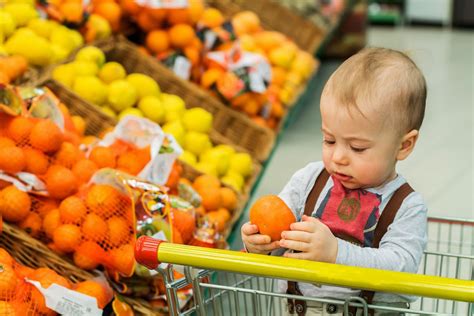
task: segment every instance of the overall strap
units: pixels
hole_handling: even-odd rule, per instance
[[[313,186],[307,198],[305,205],[304,211],[304,215],[310,216],[314,209],[318,198],[327,181],[329,177],[329,173],[324,168],[321,173],[317,177]],[[289,314],[295,314],[299,316],[304,316],[306,312],[306,301],[302,300],[298,300],[288,299]],[[298,295],[302,296],[302,293],[299,288],[297,282],[292,281],[288,281],[287,294]]]

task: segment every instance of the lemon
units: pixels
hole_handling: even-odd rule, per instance
[[[196,165],[197,161],[197,156],[192,153],[188,151],[185,150],[179,158],[182,162],[183,161],[192,166]]]
[[[166,133],[173,135],[177,142],[182,146],[184,145],[185,136],[186,132],[182,124],[179,120],[175,120],[177,121],[170,122],[164,125],[162,130]]]
[[[71,34],[73,32],[67,28],[63,26],[59,26],[59,27],[54,28],[51,32],[49,39],[51,43],[59,46],[66,50],[69,54],[74,48],[75,50],[77,44],[75,40]]]
[[[4,8],[5,11],[9,13],[15,22],[17,26],[23,26],[27,25],[29,21],[35,18],[39,15],[38,13],[32,5],[24,3],[8,3]]]
[[[44,38],[49,39],[51,33],[54,28],[58,26],[58,24],[52,21],[45,19],[40,18],[36,18],[29,21],[27,27],[32,30],[38,35]]]
[[[69,64],[74,67],[76,76],[96,76],[99,71],[99,69],[96,63],[89,61],[76,60],[73,62]]]
[[[191,131],[186,134],[184,140],[184,149],[193,153],[196,155],[199,155],[212,147],[212,144],[207,134],[196,132]]]
[[[219,176],[222,176],[226,174],[229,168],[230,162],[231,154],[228,153],[222,150],[214,148],[211,149],[203,153],[200,157],[200,161],[207,162],[214,164],[216,166],[217,170]]]
[[[230,159],[230,163],[229,170],[234,171],[242,175],[244,178],[248,176],[252,173],[253,169],[252,159],[250,155],[246,153],[235,153]]]
[[[153,121],[158,123],[162,123],[165,116],[165,110],[159,97],[150,95],[142,98],[139,102],[138,107],[144,114],[148,118]]]
[[[160,93],[160,88],[154,79],[146,75],[139,73],[133,73],[128,75],[126,80],[136,89],[138,94],[138,98],[140,99],[146,96],[150,96],[150,95],[159,97]]]
[[[208,133],[212,127],[213,117],[211,113],[201,108],[193,108],[186,111],[183,116],[182,120],[186,130],[200,132],[204,133]]]
[[[245,182],[244,177],[240,174],[236,172],[232,171],[229,171],[225,176],[221,178],[221,181],[237,190],[239,192],[241,192],[244,184]]]
[[[0,45],[0,56],[7,56],[8,54],[8,53],[6,49],[3,45]]]
[[[108,84],[116,80],[120,80],[125,78],[126,76],[126,71],[122,65],[116,62],[106,62],[102,67],[99,72],[98,77],[104,82]]]
[[[48,65],[51,61],[53,52],[52,51],[50,43],[45,39],[37,35],[32,31],[28,29],[24,28],[23,30],[15,32],[7,41],[5,44],[5,48],[10,55],[16,54],[24,56],[30,64],[38,66],[44,66]]]
[[[111,34],[111,29],[110,25],[106,19],[99,15],[95,14],[91,14],[87,23],[87,28],[93,30],[94,30],[94,39],[101,39],[108,38]]]
[[[224,152],[231,156],[234,154],[235,154],[235,150],[232,146],[223,144],[221,144],[214,147],[215,150],[219,150]]]
[[[216,176],[218,175],[216,166],[214,164],[207,162],[199,162],[194,166],[197,170],[210,175]]]
[[[69,53],[67,50],[60,46],[56,44],[52,44],[51,47],[52,52],[51,63],[57,63],[61,61],[62,61],[68,57]]]
[[[99,68],[103,66],[105,62],[106,58],[104,53],[98,48],[93,46],[88,46],[79,50],[75,58],[76,61],[85,61],[92,62],[96,63]]]
[[[10,36],[14,32],[16,28],[16,24],[15,21],[12,16],[8,12],[1,10],[0,11],[0,34],[3,34],[6,38]]]
[[[100,107],[102,112],[114,118],[118,117],[117,116],[114,110],[109,106],[104,106]]]
[[[132,85],[125,80],[116,80],[109,85],[108,98],[107,97],[108,102],[112,108],[118,112],[120,112],[127,108],[132,107],[136,103],[137,99],[137,92],[133,85]]]
[[[166,115],[165,116],[165,120],[166,122],[170,122],[181,118],[184,113],[186,109],[184,100],[178,96],[170,94],[162,93],[160,97],[163,105],[164,106]]]
[[[143,117],[144,116],[142,112],[138,109],[136,108],[127,108],[125,109],[119,113],[118,118],[120,120],[121,120],[127,116]]]
[[[101,80],[94,76],[81,76],[77,77],[73,85],[73,90],[75,92],[86,100],[94,104],[99,105],[104,104],[107,98],[107,86],[100,81]]]
[[[76,75],[74,66],[70,64],[63,64],[65,65],[60,65],[55,68],[52,72],[52,75],[53,79],[59,82],[69,88],[72,88]]]

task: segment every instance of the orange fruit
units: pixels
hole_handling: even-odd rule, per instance
[[[120,3],[120,5],[122,9],[122,11],[128,15],[134,16],[135,15],[140,11],[140,7],[136,2],[135,0],[121,0]]]
[[[149,32],[146,37],[146,44],[147,48],[151,50],[155,54],[163,52],[169,49],[170,43],[167,32],[160,30],[154,30],[150,32]]]
[[[32,279],[39,282],[43,288],[49,288],[49,286],[53,284],[57,284],[66,288],[71,289],[72,287],[71,282],[51,269],[44,267],[40,267],[28,276]]]
[[[183,24],[189,24],[190,22],[190,18],[189,13],[187,9],[169,9],[167,13],[167,20],[169,24],[173,25],[185,23]]]
[[[97,303],[99,308],[102,309],[107,305],[108,301],[108,296],[103,286],[96,282],[92,280],[88,280],[76,284],[75,288],[74,290],[83,294],[94,297],[97,299]]]
[[[40,215],[40,217],[44,218],[51,210],[58,208],[58,201],[53,199],[48,198],[44,198],[34,197],[36,198],[32,200],[33,205],[31,209]]]
[[[184,242],[182,236],[180,232],[176,227],[172,226],[172,243],[180,244],[184,244]]]
[[[80,183],[87,183],[98,169],[97,165],[91,160],[87,159],[83,159],[79,161],[72,167],[72,171],[75,175],[79,182]]]
[[[15,223],[23,220],[29,215],[31,207],[31,200],[28,194],[20,190],[14,186],[12,184],[0,191],[0,213],[4,220]]]
[[[43,295],[37,288],[33,287],[31,289],[30,298],[31,302],[30,303],[34,309],[35,312],[44,316],[50,316],[57,315],[57,314],[46,306],[45,299]]]
[[[15,272],[18,277],[22,279],[24,279],[24,277],[28,277],[29,275],[35,271],[35,269],[26,266],[20,265],[22,264],[17,264],[15,267]]]
[[[258,116],[250,118],[258,125],[264,127],[268,127],[267,125],[267,121],[263,118],[259,116]]]
[[[30,134],[35,124],[31,119],[21,116],[17,116],[10,121],[7,127],[7,132],[8,136],[12,139],[18,144],[24,145],[28,140]]]
[[[30,148],[25,148],[24,150],[26,161],[26,166],[25,171],[32,173],[36,175],[43,175],[47,172],[49,165],[49,160],[47,156],[42,152],[36,149]]]
[[[282,231],[290,230],[290,225],[296,221],[296,219],[290,208],[285,203],[282,199],[275,195],[269,195],[259,198],[252,206],[249,214],[251,223],[257,225],[261,234],[270,236],[272,241],[280,240]]]
[[[171,213],[171,223],[180,233],[184,244],[186,244],[190,241],[193,236],[194,231],[196,227],[195,222],[195,218],[193,214],[189,212],[173,209]]]
[[[227,226],[227,224],[231,216],[228,210],[224,208],[221,208],[216,211],[209,212],[206,214],[206,218],[212,223],[216,226],[216,228],[219,232],[223,232]]]
[[[76,132],[79,136],[84,136],[84,134],[86,130],[86,123],[84,119],[80,116],[79,116],[76,115],[71,117],[72,123],[73,121],[74,128]]]
[[[91,212],[95,213],[100,216],[106,217],[111,215],[117,212],[121,205],[121,198],[120,194],[116,189],[111,186],[107,185],[102,185],[98,184],[92,186],[89,190],[86,197],[86,205]]]
[[[217,82],[217,80],[221,77],[224,72],[221,69],[217,68],[210,68],[203,73],[200,83],[203,88],[209,89],[213,84]]]
[[[83,15],[83,8],[82,3],[78,2],[70,1],[66,2],[63,2],[59,7],[59,11],[67,22],[70,22],[77,23],[81,22]]]
[[[82,269],[88,270],[92,270],[96,268],[100,263],[98,259],[101,258],[101,254],[105,251],[95,242],[87,241],[79,245],[76,249],[74,253],[73,258],[75,265]]]
[[[22,221],[17,225],[31,236],[34,237],[38,237],[42,227],[42,220],[40,216],[36,213],[30,212],[28,216]]]
[[[60,149],[61,145],[63,141],[63,134],[59,128],[56,124],[49,120],[42,120],[35,124],[35,125],[31,131],[30,136],[30,143],[33,147],[46,153],[52,153]]]
[[[139,154],[135,151],[131,151],[123,154],[119,156],[117,163],[117,169],[122,170],[133,175],[136,175],[140,173],[146,165],[147,164],[149,160],[141,159],[140,158]]]
[[[77,192],[78,188],[78,182],[75,175],[72,172],[72,171],[62,166],[56,165],[52,165],[48,170],[45,176],[45,180],[47,189],[50,197],[58,199],[63,199]]]
[[[202,0],[189,0],[188,3],[188,8],[187,8],[189,16],[189,20],[193,23],[196,23],[201,17],[205,9],[204,4]]]
[[[195,209],[196,214],[201,215],[199,216],[203,216],[206,214],[206,210],[205,209],[202,205],[196,208]]]
[[[3,299],[7,299],[12,298],[15,293],[15,289],[18,283],[18,278],[13,269],[11,265],[5,264],[0,264],[0,298]],[[10,314],[6,314],[4,315],[8,315]]]
[[[205,9],[199,21],[202,25],[211,28],[213,28],[221,26],[224,22],[225,21],[224,17],[220,11],[214,8],[209,8]]]
[[[10,84],[11,79],[10,78],[5,72],[1,71],[0,72],[0,84],[6,85]]]
[[[122,12],[122,11],[120,7],[117,3],[110,1],[112,2],[102,2],[95,6],[94,7],[93,12],[96,14],[101,16],[106,19],[109,23],[113,32],[119,31]]]
[[[5,264],[11,266],[12,266],[14,261],[10,254],[4,248],[0,248],[0,264]]]
[[[158,8],[155,8],[151,9],[147,9],[149,16],[153,19],[155,23],[159,23],[160,24],[164,21],[167,16],[169,11],[168,9]]]
[[[130,235],[130,229],[128,224],[126,220],[120,217],[115,216],[107,220],[108,232],[108,243],[112,246],[117,246],[121,244],[126,243]]]
[[[221,188],[220,189],[220,193],[222,201],[222,207],[223,207],[229,210],[233,210],[237,207],[238,203],[238,200],[237,195],[234,190],[231,189],[227,187],[223,187]]]
[[[94,148],[93,148],[91,152],[90,151],[89,159],[93,161],[98,167],[99,169],[102,168],[115,168],[116,166],[116,162],[117,156],[114,151],[110,148],[106,147],[98,146]]]
[[[284,108],[280,102],[273,102],[271,105],[271,113],[270,111],[271,116],[272,116],[279,119],[283,117],[285,113],[285,109]]]
[[[187,24],[176,24],[169,29],[169,38],[172,46],[176,48],[183,48],[191,44],[195,37],[195,32],[193,28],[189,25]]]
[[[193,187],[198,191],[202,189],[209,188],[216,189],[216,190],[220,188],[221,184],[218,178],[214,176],[210,175],[201,175],[196,178],[193,183]]]
[[[19,172],[24,170],[26,166],[26,158],[24,152],[21,148],[15,146],[13,147],[6,147],[0,148],[0,170],[10,173],[15,174]]]
[[[281,67],[272,67],[272,77],[271,81],[272,85],[282,86],[285,83],[286,79],[287,73],[285,69]]]
[[[143,31],[148,32],[152,31],[154,29],[160,29],[162,20],[158,20],[152,17],[151,14],[152,11],[145,10],[141,10],[138,14],[136,21],[139,26]]]
[[[9,147],[14,147],[16,145],[14,141],[10,138],[2,136],[1,138],[0,136],[0,148]]]
[[[237,35],[242,35],[248,33],[252,33],[256,32],[260,30],[260,20],[257,14],[251,11],[242,11],[235,14],[232,18],[232,24]]]
[[[61,165],[67,168],[71,169],[77,162],[85,157],[82,151],[80,151],[78,147],[68,142],[63,142],[59,150],[55,153],[54,160],[55,164]]]
[[[191,47],[185,47],[184,50],[184,54],[190,61],[193,66],[197,66],[199,64],[200,58],[200,52],[197,48]]]
[[[198,190],[197,190],[202,199],[202,205],[207,211],[211,211],[216,210],[222,206],[222,199],[220,193],[220,189],[211,188],[207,187],[209,188],[202,188]]]
[[[42,226],[43,230],[50,239],[53,239],[54,231],[61,225],[60,214],[59,209],[53,209],[45,215]]]
[[[108,234],[108,227],[106,221],[96,214],[91,213],[86,216],[82,225],[82,232],[84,239],[91,240],[99,242],[104,240]]]
[[[134,246],[127,244],[118,248],[110,250],[109,253],[114,269],[126,276],[130,276],[133,273],[135,264],[134,253]]]
[[[70,224],[63,224],[58,227],[54,230],[53,237],[53,241],[56,246],[59,250],[67,253],[69,252],[73,252],[77,246],[79,246],[81,239],[81,233],[80,228],[74,225]]]
[[[79,197],[75,196],[70,196],[63,200],[60,204],[59,208],[60,216],[62,223],[69,224],[80,224],[87,212],[86,206],[83,201]]]

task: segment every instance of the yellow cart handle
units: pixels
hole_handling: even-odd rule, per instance
[[[208,248],[168,243],[142,235],[137,241],[135,251],[135,257],[137,262],[151,269],[156,269],[161,262],[190,266],[203,269],[227,271],[236,273],[281,279],[295,280],[300,282],[333,285],[359,289],[419,296],[470,302],[474,302],[474,281],[463,280],[401,272],[390,271],[326,263],[273,256],[246,253],[235,251]]]

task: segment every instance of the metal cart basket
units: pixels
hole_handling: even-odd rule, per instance
[[[376,313],[392,313],[387,315],[474,315],[474,220],[464,220],[449,218],[430,217],[428,224],[428,245],[420,266],[419,274],[414,274],[338,265],[270,256],[257,255],[234,251],[211,249],[165,243],[144,236],[137,242],[136,253],[137,261],[151,268],[156,268],[162,274],[165,281],[170,315],[188,315],[192,314],[205,315],[282,315],[284,307],[288,299],[303,300],[309,304],[322,303],[327,315],[336,310],[350,316],[350,306],[358,307],[357,315],[368,315],[371,308]],[[418,300],[406,307],[369,304],[359,297],[352,297],[344,299],[332,299],[295,296],[279,292],[277,285],[279,279],[363,289],[384,292],[418,296]],[[191,283],[194,291],[192,303],[182,310],[178,307],[177,291]],[[185,278],[174,281],[171,264],[184,265]],[[159,263],[170,263],[165,266],[157,267]]]

